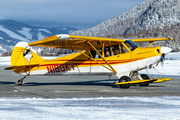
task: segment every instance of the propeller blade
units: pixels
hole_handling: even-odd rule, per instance
[[[161,60],[160,60],[162,67],[164,65],[165,55],[165,54],[164,52],[161,56]]]
[[[167,47],[161,47],[161,55],[162,53],[160,61],[162,66],[163,66],[165,58],[165,55],[169,54],[172,50],[171,48]],[[159,64],[159,63],[158,62],[158,64]]]

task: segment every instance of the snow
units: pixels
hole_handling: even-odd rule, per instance
[[[170,76],[180,76],[180,60],[166,60],[162,63],[158,63],[160,64],[155,68],[163,75]],[[158,75],[157,71],[154,69],[150,69],[149,72],[149,74],[156,75]],[[141,72],[140,70],[140,73],[144,73],[147,74],[146,70],[142,70]]]
[[[14,46],[11,45],[7,47],[9,47],[9,48],[13,50]]]
[[[10,55],[9,57],[0,57],[0,66],[10,66],[11,65],[10,61],[11,59]]]
[[[1,45],[0,48],[1,51],[6,51],[6,49],[3,49]]]
[[[44,39],[45,37],[42,33],[38,32],[37,37],[38,35],[38,40]]]
[[[23,29],[17,32],[19,32],[24,35],[27,37],[25,38],[32,40],[32,34],[30,34],[30,30],[32,29],[28,28],[24,28],[26,27],[22,28]]]
[[[7,42],[11,42],[11,40],[6,40]]]
[[[63,28],[61,29],[66,30],[68,28]]]
[[[44,32],[52,34],[49,30],[45,29],[38,29],[38,31],[44,31]]]
[[[20,119],[24,119],[28,120],[33,119],[46,119],[51,120],[58,119],[73,120],[78,119],[82,120],[87,119],[85,120],[100,119],[107,120],[112,119],[112,120],[116,119],[120,119],[124,120],[129,119],[146,119],[150,120],[159,119],[167,120],[172,119],[179,119],[180,107],[180,97],[175,97],[177,96],[171,97],[166,96],[162,97],[131,97],[109,98],[83,98],[61,99],[53,99],[31,98],[20,98],[22,99],[14,98],[0,98],[0,107],[1,119],[14,119],[12,120]]]
[[[0,26],[0,31],[2,31],[9,35],[10,37],[15,38],[20,40],[27,41],[27,39],[22,37],[19,35],[5,28],[1,25]]]
[[[171,60],[180,60],[180,52],[174,52],[172,53],[171,53],[165,56],[167,57],[164,59]]]
[[[179,68],[180,64],[180,52],[174,52],[172,53],[171,53],[165,56],[165,59],[163,63],[159,63],[159,65],[155,68],[157,69],[149,69],[149,74],[154,75],[160,75],[158,74],[159,71],[161,75],[170,76],[180,76],[180,66]],[[146,70],[142,70],[141,72],[140,70],[140,73],[144,73],[147,74],[147,71]],[[156,71],[158,70],[158,72]]]

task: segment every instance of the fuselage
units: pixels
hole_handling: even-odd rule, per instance
[[[114,73],[103,66],[101,65],[107,66],[105,62],[105,61],[100,58],[96,58],[97,63],[93,60],[91,60],[82,54],[80,53],[76,53],[66,56],[65,56],[51,60],[46,60],[38,65],[38,66],[31,69],[30,74],[31,75],[110,75],[114,74]],[[157,64],[160,61],[161,57],[161,47],[153,47],[145,48],[139,47],[134,50],[130,52],[115,55],[106,57],[105,58],[110,65],[118,72],[116,73],[123,73],[127,74],[131,71],[138,71],[150,66]],[[89,55],[88,51],[84,51],[83,53],[87,55]],[[102,65],[99,64],[97,62],[101,63]]]

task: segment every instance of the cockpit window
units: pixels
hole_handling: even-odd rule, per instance
[[[125,43],[127,46],[131,51],[135,50],[138,46],[139,45],[134,42],[130,40],[126,40]]]

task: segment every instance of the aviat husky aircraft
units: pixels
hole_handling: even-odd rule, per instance
[[[147,86],[151,83],[164,82],[173,78],[168,78],[150,79],[148,75],[141,75],[137,72],[143,69],[147,69],[156,67],[160,61],[164,58],[164,55],[169,53],[173,49],[166,47],[149,47],[155,42],[171,40],[173,38],[153,38],[131,39],[121,39],[105,38],[95,37],[81,36],[62,34],[58,34],[33,43],[21,42],[17,43],[13,50],[11,58],[11,66],[4,69],[7,70],[11,70],[17,73],[23,73],[25,76],[16,83],[19,84],[23,84],[23,80],[26,76],[31,75],[110,75],[108,76],[116,75],[120,80],[111,84],[113,85],[117,85],[123,88],[129,88],[131,85],[138,84],[141,86]],[[75,50],[79,52],[58,58],[50,60],[46,60],[37,55],[36,53],[31,50],[30,46],[50,47]],[[138,47],[143,43],[148,43],[147,47]]]

